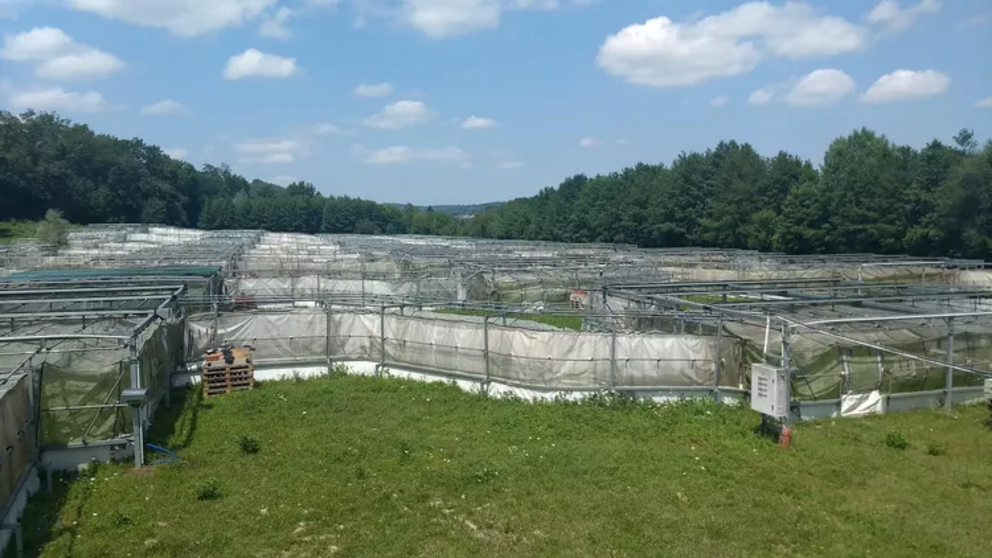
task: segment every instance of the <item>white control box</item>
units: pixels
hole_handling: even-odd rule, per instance
[[[984,384],[984,394],[986,402],[992,403],[992,379],[985,379]]]
[[[777,368],[764,364],[753,364],[751,374],[751,409],[776,419],[783,419],[788,417],[790,408],[791,388],[788,370],[781,368]]]

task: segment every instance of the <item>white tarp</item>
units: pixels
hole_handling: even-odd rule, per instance
[[[882,394],[877,390],[872,391],[846,394],[841,397],[841,416],[862,416],[870,414],[884,413]]]
[[[465,373],[512,383],[552,389],[601,389],[610,387],[709,386],[714,384],[715,338],[689,335],[616,335],[615,344],[611,334],[518,328],[468,321],[354,311],[303,309],[290,312],[248,312],[220,315],[215,322],[211,315],[190,318],[194,354],[201,353],[215,343],[249,344],[255,347],[256,362],[317,361],[325,358],[345,360],[368,360],[428,369]],[[720,382],[724,385],[737,385],[735,380]],[[611,365],[611,355],[616,357],[616,367]],[[488,336],[488,366],[485,356]]]

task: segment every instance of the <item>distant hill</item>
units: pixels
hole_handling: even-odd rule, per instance
[[[463,216],[476,214],[490,208],[500,206],[506,202],[490,202],[481,204],[467,205],[445,205],[423,206],[416,206],[419,211],[426,211],[430,206],[435,212],[448,214],[454,216]],[[384,205],[392,205],[401,209],[407,204],[387,204]]]

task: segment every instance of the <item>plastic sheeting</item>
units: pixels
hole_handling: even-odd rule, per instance
[[[721,386],[739,386],[739,346],[727,338],[717,354],[717,337],[685,335],[646,335],[597,333],[511,327],[476,321],[459,321],[389,313],[302,309],[289,312],[254,312],[190,317],[192,347],[199,353],[226,340],[233,344],[247,343],[255,346],[255,358],[258,363],[324,360],[368,360],[434,370],[458,372],[511,383],[550,389],[604,389],[610,387],[690,387],[715,385],[717,356],[727,374],[721,374]]]
[[[11,497],[19,479],[31,464],[33,435],[31,432],[29,378],[28,374],[18,374],[0,386],[0,508]]]

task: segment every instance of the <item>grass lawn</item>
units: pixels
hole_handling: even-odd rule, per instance
[[[751,433],[759,418],[749,410],[700,402],[675,405],[537,404],[481,398],[448,385],[346,376],[299,381],[277,382],[203,402],[191,394],[167,416],[160,416],[154,438],[179,452],[187,466],[158,465],[139,471],[125,465],[108,465],[58,488],[55,496],[34,499],[24,523],[28,548],[45,556],[263,556],[591,556],[894,556],[990,556],[989,527],[992,516],[992,432],[981,423],[988,411],[966,406],[951,416],[932,411],[799,425],[787,450]],[[246,433],[259,438],[260,452],[242,456],[236,439]],[[215,477],[221,497],[199,501],[198,484]],[[892,431],[902,432],[910,447],[899,451],[884,441]]]
[[[582,316],[575,316],[552,314],[539,314],[509,313],[505,316],[510,320],[527,320],[544,324],[563,329],[578,331],[582,330]],[[433,310],[435,313],[444,314],[481,317],[488,316],[490,317],[501,316],[499,312],[481,309],[442,308]],[[498,323],[495,320],[490,323]]]

